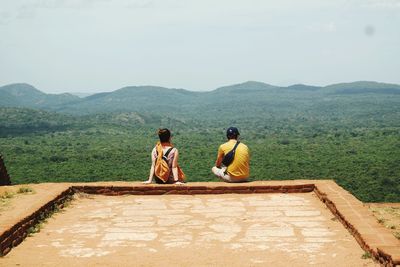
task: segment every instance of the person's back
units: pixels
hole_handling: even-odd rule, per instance
[[[232,178],[237,179],[249,178],[249,160],[250,156],[248,147],[244,143],[240,142],[236,149],[236,150],[233,162],[228,166],[226,170]],[[231,151],[234,147],[237,141],[236,139],[231,139],[225,143],[220,146],[218,154],[222,154],[225,155]]]
[[[227,131],[227,135],[228,141],[220,146],[218,150],[218,155],[216,160],[215,167],[212,168],[212,172],[218,177],[223,180],[227,182],[242,182],[246,181],[250,173],[250,169],[249,165],[250,155],[248,147],[244,144],[239,141],[238,140],[239,133],[238,129],[234,127],[230,127]],[[234,149],[237,143],[238,144],[234,153],[234,157],[232,162],[228,166],[224,166],[223,163],[224,158],[228,153]]]
[[[160,152],[161,156],[161,157],[165,157],[168,167],[171,171],[173,168],[173,164],[175,157],[175,153],[178,153],[178,150],[169,143],[158,143],[153,149],[151,153],[152,161],[157,162],[158,155]],[[166,182],[162,181],[158,176],[157,178],[156,168],[156,164],[155,167],[155,179],[156,183],[174,183],[173,178],[173,171],[169,172],[169,176],[167,181]]]
[[[171,134],[168,129],[164,128],[165,129],[159,129],[158,134],[160,140],[157,144],[153,149],[151,153],[152,164],[150,169],[149,178],[143,183],[147,184],[152,183],[154,177],[157,184],[158,183],[171,183],[180,184],[184,182],[185,176],[178,164],[178,150],[172,145],[171,140]]]

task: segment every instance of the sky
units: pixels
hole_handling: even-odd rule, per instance
[[[199,91],[212,90],[218,87],[253,80],[281,86],[296,84],[322,85],[363,80],[400,84],[400,0],[185,0],[0,0],[0,86],[12,83],[28,83],[47,93],[76,92],[86,92],[91,93],[109,91],[132,85],[153,85]]]

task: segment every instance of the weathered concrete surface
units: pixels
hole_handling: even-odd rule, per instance
[[[63,201],[71,195],[72,191],[68,185],[58,184],[39,184],[41,185],[23,186],[8,186],[0,187],[0,196],[8,196],[0,202],[0,256],[7,254],[11,249],[19,244],[25,239],[30,228],[36,224],[41,218],[52,211],[55,206],[59,206]],[[34,192],[27,194],[21,194],[17,192],[20,187],[28,188]]]
[[[46,183],[42,184],[35,184],[20,186],[22,185],[8,186],[4,186],[0,187],[0,196],[7,192],[15,195],[9,199],[9,202],[5,205],[0,207],[0,234],[8,229],[17,223],[22,219],[34,213],[43,206],[47,203],[51,201],[61,193],[69,188],[71,184],[55,183]],[[16,193],[20,187],[24,187],[29,188],[33,190],[33,194],[16,194]]]
[[[41,231],[28,239],[2,259],[0,263],[10,266],[70,266],[74,264],[89,266],[100,265],[122,266],[126,265],[149,266],[286,266],[378,266],[370,259],[361,259],[364,252],[350,234],[318,198],[313,192],[305,194],[248,194],[200,195],[128,196],[111,196],[85,195],[75,201],[62,212],[53,216]]]
[[[365,205],[360,201],[333,181],[319,181],[315,183],[316,188],[314,190],[320,198],[343,224],[353,235],[361,246],[364,249],[372,253],[375,258],[389,266],[400,265],[400,252],[398,248],[400,247],[400,240],[396,239],[389,230],[377,222],[377,220],[369,210],[367,205]],[[389,253],[380,253],[384,251]]]
[[[242,194],[249,193],[259,193],[280,192],[289,193],[314,191],[332,212],[354,236],[362,247],[372,253],[377,259],[390,265],[398,264],[400,257],[399,251],[400,243],[388,230],[378,223],[366,206],[331,180],[293,180],[288,181],[260,181],[242,184],[211,183],[207,182],[201,183],[189,183],[183,186],[167,185],[144,185],[138,182],[111,182],[76,184],[50,184],[28,185],[35,190],[37,194],[22,196],[11,199],[10,204],[5,207],[0,207],[0,245],[12,242],[18,244],[21,240],[20,235],[24,236],[22,230],[14,231],[10,237],[10,227],[17,225],[30,216],[36,216],[38,210],[51,204],[69,189],[79,190],[95,194],[121,195],[128,194],[155,194],[159,195],[172,193],[181,194],[211,194],[234,193]],[[0,187],[0,194],[7,190],[12,190],[16,187]],[[3,240],[7,235],[9,240]],[[19,240],[11,240],[15,237]],[[0,266],[2,259],[0,257]]]

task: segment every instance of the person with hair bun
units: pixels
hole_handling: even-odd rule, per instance
[[[151,155],[152,162],[149,175],[148,180],[144,181],[143,184],[148,184],[152,183],[154,178],[156,183],[163,184],[167,183],[170,184],[183,184],[184,182],[185,176],[178,164],[178,158],[179,156],[178,149],[174,147],[171,141],[172,136],[170,130],[166,128],[161,128],[163,129],[158,129],[157,133],[160,141],[156,145],[153,149]],[[156,164],[157,160],[163,158],[164,158],[168,165],[170,171],[168,177],[165,179],[156,176]]]

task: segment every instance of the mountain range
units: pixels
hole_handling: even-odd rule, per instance
[[[282,87],[254,81],[249,81],[243,83],[221,87],[212,91],[198,92],[181,89],[174,89],[152,86],[129,86],[110,92],[98,93],[84,97],[79,97],[70,93],[56,94],[47,94],[28,84],[23,83],[7,85],[0,87],[0,107],[14,107],[40,109],[78,115],[113,112],[123,112],[132,111],[147,112],[151,111],[175,113],[200,112],[205,112],[209,109],[218,107],[224,109],[234,106],[236,110],[239,106],[264,105],[281,105],[288,99],[292,100],[313,99],[320,100],[337,97],[375,95],[400,95],[400,85],[365,81],[335,84],[321,87],[299,84],[286,87]]]

